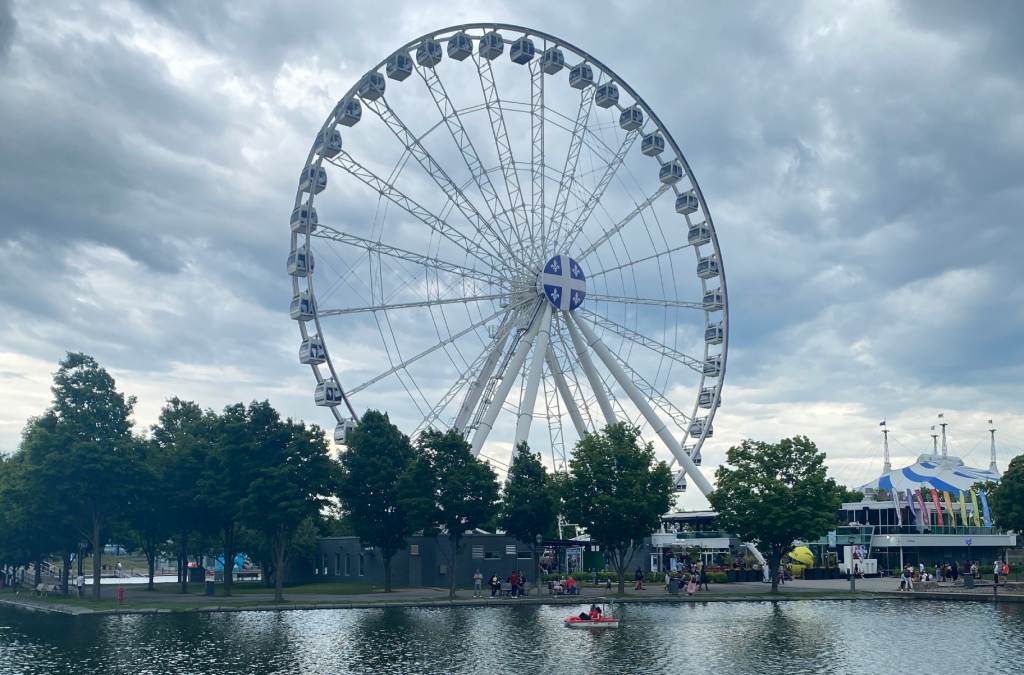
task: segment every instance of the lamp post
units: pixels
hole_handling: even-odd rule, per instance
[[[849,579],[850,581],[850,591],[854,592],[856,591],[854,570],[853,563],[854,556],[853,549],[856,539],[854,535],[849,535],[848,539],[850,554],[850,558],[847,562]]]

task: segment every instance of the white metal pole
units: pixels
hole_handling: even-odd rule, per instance
[[[708,496],[714,489],[685,452],[665,424],[657,415],[646,399],[628,376],[622,369],[607,348],[584,322],[573,319],[591,347],[609,370],[630,399],[637,407],[659,437],[694,481],[704,495]]]
[[[549,302],[545,302],[545,306],[541,316],[525,387],[520,406],[513,446],[513,458],[521,442],[528,442],[545,355],[548,350],[552,312],[552,306]]]
[[[508,395],[519,372],[522,368],[532,343],[537,334],[540,324],[536,322],[518,344],[488,407],[474,434],[472,441],[472,452],[474,456],[478,455]]]
[[[617,420],[603,383],[598,375],[585,344],[575,327],[575,322],[568,316],[565,322],[569,330],[570,336],[581,365],[594,393],[607,425],[615,424]]]
[[[585,423],[573,397],[558,363],[550,344],[546,356],[546,358],[549,370],[555,382],[556,387],[567,409],[574,426],[581,439],[588,433]]]
[[[469,389],[453,425],[455,429],[460,429],[465,431],[473,411],[476,407],[484,390],[488,380],[491,376],[497,364],[508,338],[509,333],[514,323],[511,316],[503,321],[498,330],[493,347],[487,358]]]

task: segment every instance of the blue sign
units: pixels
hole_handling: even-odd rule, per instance
[[[964,539],[966,547],[967,546],[971,546],[973,541],[971,537],[968,537]]]
[[[541,283],[545,295],[555,310],[572,311],[581,305],[586,295],[586,284],[585,275],[581,266],[574,260],[567,255],[556,255],[547,262],[541,276]]]

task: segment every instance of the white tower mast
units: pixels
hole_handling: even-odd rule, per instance
[[[944,414],[939,412],[938,417],[942,421],[940,422],[942,442],[941,448],[943,457],[946,457],[948,453],[947,439],[946,434],[946,428],[947,424],[944,420]]]
[[[933,455],[938,454],[938,434],[932,432],[931,436],[933,440]],[[935,425],[931,425],[931,431],[934,432],[935,430]]]
[[[991,443],[990,450],[990,462],[989,471],[998,473],[996,462],[996,448],[994,436],[996,430],[993,426],[993,420],[988,420]]]
[[[885,419],[883,420],[881,426],[882,426],[883,440],[883,475],[888,475],[891,470],[890,453],[888,443],[888,435],[889,431],[887,428]]]

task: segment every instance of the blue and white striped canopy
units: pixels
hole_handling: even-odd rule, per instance
[[[966,491],[976,483],[988,481],[999,481],[1000,473],[966,466],[960,458],[931,455],[921,455],[915,463],[907,467],[892,470],[873,481],[860,486],[857,490],[872,489],[883,489],[890,492],[895,489],[899,491],[919,489],[923,484],[941,491],[945,490],[955,494],[961,490]]]

